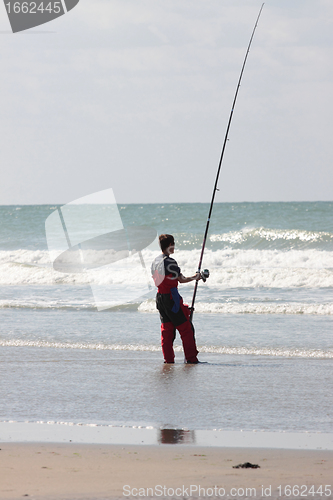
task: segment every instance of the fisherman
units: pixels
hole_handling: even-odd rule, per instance
[[[170,255],[174,253],[175,246],[174,237],[168,234],[163,234],[159,236],[159,242],[162,252],[152,263],[151,270],[155,284],[158,288],[156,299],[156,306],[160,314],[161,324],[161,345],[165,363],[174,363],[174,352],[173,345],[176,335],[176,328],[179,332],[182,340],[186,363],[195,364],[199,363],[197,356],[198,352],[196,345],[193,326],[190,321],[190,310],[188,306],[183,304],[183,300],[178,291],[178,282],[185,283],[201,279],[201,274],[197,272],[194,276],[186,278],[182,275],[177,263]]]

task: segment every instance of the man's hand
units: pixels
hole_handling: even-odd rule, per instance
[[[201,273],[201,277],[204,283],[206,282],[207,278],[209,278],[210,274],[208,269],[204,269]]]

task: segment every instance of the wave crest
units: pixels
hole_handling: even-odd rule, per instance
[[[207,285],[222,289],[244,287],[254,288],[259,287],[290,288],[304,287],[310,288],[325,287],[333,287],[333,251],[311,249],[280,251],[276,250],[240,249],[227,249],[211,250],[207,249],[204,256],[203,267],[208,268],[211,274]],[[152,251],[145,256],[146,272],[144,272],[139,260],[133,265],[127,265],[125,261],[120,261],[114,269],[105,271],[104,267],[91,271],[76,274],[62,273],[53,270],[47,251],[36,251],[17,250],[19,251],[0,251],[0,285],[55,285],[59,284],[80,285],[126,285],[147,284],[151,263],[155,255]],[[176,257],[184,275],[191,275],[197,267],[200,254],[200,250],[178,250]]]
[[[249,314],[304,315],[333,315],[333,303],[327,303],[323,304],[313,303],[266,303],[261,302],[257,303],[253,303],[249,302],[245,303],[231,302],[221,303],[211,302],[207,303],[203,302],[197,302],[195,306],[196,313],[207,314]],[[148,300],[139,305],[138,311],[144,313],[156,313],[155,301]]]
[[[333,240],[333,234],[328,232],[321,232],[293,229],[273,229],[262,227],[257,228],[247,228],[237,231],[233,231],[226,233],[210,235],[209,241],[213,243],[220,242],[230,244],[234,246],[246,248],[268,248],[273,246],[277,249],[298,248],[305,248],[310,246],[323,249],[329,245],[332,246]]]

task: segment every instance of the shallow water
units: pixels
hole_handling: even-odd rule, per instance
[[[140,425],[169,428],[286,431],[332,431],[333,295],[333,242],[332,203],[216,204],[203,267],[208,267],[212,274],[206,284],[199,284],[194,321],[201,360],[209,363],[196,366],[184,366],[180,339],[176,339],[176,365],[163,366],[159,337],[159,319],[154,302],[155,289],[149,289],[141,268],[121,262],[113,267],[80,274],[58,273],[52,269],[52,260],[47,249],[44,226],[45,220],[55,207],[47,206],[23,207],[1,207],[0,288],[0,356],[1,362],[0,419],[100,422],[122,425]],[[158,232],[172,232],[177,238],[176,258],[185,275],[196,270],[208,206],[204,204],[138,205],[118,206],[124,223],[153,225]],[[95,300],[98,287],[107,286],[119,302],[116,307],[97,313]],[[193,285],[180,287],[185,302],[191,303]],[[154,254],[153,248],[143,252],[147,268]],[[119,298],[129,292],[134,293],[131,304],[124,304]]]

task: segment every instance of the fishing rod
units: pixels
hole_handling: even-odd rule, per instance
[[[230,127],[236,102],[242,78],[244,70],[254,35],[264,4],[264,2],[261,7],[254,27],[252,33],[248,46],[242,67],[236,90],[228,123],[224,140],[219,163],[214,187],[205,231],[204,235],[202,248],[198,268],[198,272],[202,275],[204,282],[209,275],[209,272],[205,270],[201,274],[201,268],[210,222],[216,191],[218,191],[217,185],[218,183],[221,167],[224,154],[228,137]],[[190,316],[190,320],[192,321],[194,310],[194,306],[198,285],[198,281],[196,281],[192,300]]]

